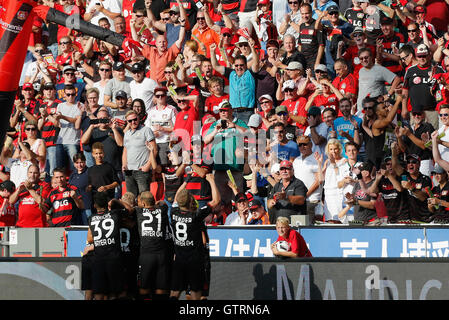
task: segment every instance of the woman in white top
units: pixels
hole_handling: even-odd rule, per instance
[[[349,167],[347,163],[347,159],[342,156],[342,144],[336,139],[330,139],[325,148],[325,152],[328,158],[325,162],[323,168],[323,173],[325,180],[323,188],[324,192],[324,217],[325,221],[334,220],[339,220],[338,215],[342,208],[344,199],[343,188],[339,188],[338,182],[348,175]]]
[[[25,124],[25,132],[27,137],[25,141],[30,145],[30,149],[32,153],[32,156],[38,163],[41,174],[45,171],[46,159],[46,148],[45,141],[38,137],[38,127],[36,122],[27,121]],[[19,148],[17,148],[17,158],[19,155]]]

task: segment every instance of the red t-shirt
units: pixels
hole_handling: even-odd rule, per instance
[[[74,4],[70,12],[66,12],[64,9],[64,6],[56,3],[54,6],[54,9],[65,13],[69,15],[70,16],[76,14],[80,15],[80,8],[75,5]],[[57,39],[58,43],[62,37],[67,36],[69,35],[69,31],[70,29],[64,26],[60,25],[58,25]]]
[[[212,94],[212,95],[206,98],[205,103],[205,113],[212,114],[218,121],[219,117],[219,113],[218,107],[220,103],[224,100],[228,100],[229,102],[229,94],[224,94],[223,96],[219,97],[216,96]]]
[[[174,131],[176,135],[182,139],[181,141],[185,143],[186,148],[190,149],[190,138],[186,141],[184,140],[187,134],[189,138],[194,134],[193,131],[194,126],[193,125],[195,121],[199,121],[199,115],[198,111],[192,106],[191,102],[187,109],[181,111],[177,114],[174,127]]]
[[[20,194],[19,197],[18,220],[16,224],[17,227],[36,228],[47,227],[46,214],[40,209],[38,204],[35,202],[34,198],[30,195],[29,191],[25,191]],[[44,199],[48,198],[51,188],[49,184],[45,182],[41,182],[35,186],[35,189]]]
[[[333,81],[332,84],[344,95],[349,93],[352,94],[357,95],[357,82],[354,76],[350,73],[346,76],[347,77],[341,78],[337,76]]]
[[[329,107],[337,111],[338,115],[338,116],[342,116],[341,112],[339,109],[339,101],[336,95],[335,94],[331,94],[328,96],[320,95],[316,96],[312,105],[319,107],[323,110]]]
[[[307,102],[307,99],[303,97],[299,97],[297,100],[293,100],[289,99],[285,100],[280,104],[287,107],[288,111],[294,115],[303,117],[307,118],[307,113],[305,109],[305,106]],[[294,124],[304,132],[306,130],[307,126],[307,122],[304,124],[300,124],[295,122]],[[293,122],[289,117],[288,123],[293,123]]]
[[[298,257],[312,257],[312,255],[303,237],[296,231],[290,228],[289,233],[287,239],[281,236],[278,237],[277,241],[285,241],[288,243],[289,247],[289,251],[293,252],[298,254]]]
[[[9,226],[13,226],[15,225],[16,217],[15,218],[16,212],[14,206],[12,206],[8,200],[3,198],[0,195],[0,226],[3,227]]]

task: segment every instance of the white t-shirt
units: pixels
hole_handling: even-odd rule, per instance
[[[449,148],[441,144],[438,144],[438,148],[442,159],[446,161],[449,161]],[[440,139],[440,140],[445,142],[449,142],[449,126],[445,131],[445,126],[443,125],[441,125],[438,131],[439,135],[440,134],[443,132],[445,132],[445,136]]]
[[[235,211],[226,217],[225,224],[223,225],[235,225],[233,226],[246,225],[250,220],[251,216],[249,213],[246,223],[243,223],[243,222],[240,217],[238,211]]]
[[[56,144],[69,144],[67,145],[79,144],[80,140],[80,129],[75,129],[75,125],[63,119],[60,119],[60,130],[57,139]],[[66,102],[58,104],[56,112],[60,112],[63,115],[68,117],[75,118],[82,114],[77,104],[69,104]]]
[[[176,120],[177,110],[174,106],[168,105],[163,108],[164,109],[158,110],[156,106],[155,106],[148,111],[148,115],[145,122],[145,126],[150,127],[154,131],[154,126],[159,125],[163,127],[172,127],[173,129]],[[170,134],[165,132],[155,138],[156,143],[165,143],[169,142]]]
[[[303,182],[308,189],[312,186],[315,181],[315,173],[317,173],[319,169],[318,164],[312,153],[304,159],[301,155],[296,158],[293,162],[293,168],[295,177]],[[319,201],[321,198],[321,185],[306,199],[309,201]]]
[[[104,87],[102,86],[100,81],[94,83],[93,87],[97,88],[99,91],[99,96],[98,103],[99,105],[103,105],[104,103],[104,95],[106,84]]]
[[[101,2],[103,6],[105,9],[113,13],[121,13],[122,11],[121,1],[119,0],[102,0]],[[98,25],[98,21],[105,16],[108,20],[111,26],[111,31],[115,31],[113,20],[101,12],[96,11],[92,17],[90,21],[90,23],[95,24],[93,25]],[[95,0],[90,0],[88,4],[86,9],[86,13],[90,13],[91,10],[95,7],[96,3],[100,2],[101,1]]]
[[[148,114],[150,110],[153,106],[153,101],[154,89],[159,85],[155,80],[148,78],[144,78],[142,82],[138,83],[134,80],[130,82],[129,87],[130,85],[131,96],[133,100],[138,98],[143,100],[145,104],[145,109]]]
[[[22,183],[27,180],[27,172],[30,165],[32,165],[32,162],[27,160],[23,161],[19,159],[15,159],[9,158],[6,167],[8,167],[10,171],[10,180],[15,184],[16,188]]]

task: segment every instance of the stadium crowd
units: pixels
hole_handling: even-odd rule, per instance
[[[296,218],[302,215],[306,224],[334,223],[372,225],[407,223],[447,223],[449,203],[449,135],[444,135],[449,126],[449,6],[444,0],[356,0],[335,2],[331,0],[247,0],[144,0],[39,0],[46,5],[126,36],[132,45],[127,48],[116,46],[68,28],[35,18],[21,80],[0,162],[1,223],[5,226],[30,227],[62,227],[84,225],[109,227],[96,213],[109,208],[125,207],[136,214],[136,219],[122,223],[132,225],[150,212],[163,213],[163,224],[172,223],[175,248],[183,235],[180,207],[189,209],[209,225],[274,225],[279,217]],[[185,264],[177,264],[176,269],[188,268]]]

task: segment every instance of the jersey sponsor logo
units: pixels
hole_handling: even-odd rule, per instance
[[[71,208],[70,204],[68,200],[69,199],[61,199],[63,200],[58,200],[54,201],[53,206],[54,209],[57,210],[63,210],[65,209],[70,210]]]

